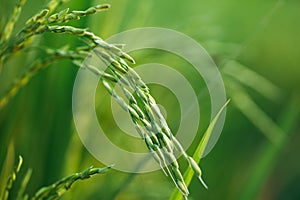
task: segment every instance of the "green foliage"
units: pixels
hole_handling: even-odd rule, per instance
[[[28,194],[24,194],[24,192],[29,181],[31,174],[31,170],[29,170],[23,179],[22,183],[18,191],[17,200],[44,200],[42,199],[52,200],[59,199],[65,192],[71,188],[73,184],[79,180],[89,179],[92,176],[96,174],[101,174],[106,172],[112,167],[110,166],[103,168],[98,168],[90,167],[83,171],[78,173],[73,174],[61,179],[49,186],[45,186],[40,189],[31,197],[30,198]],[[8,180],[2,197],[1,200],[5,200],[9,199],[9,198],[13,184],[16,181],[18,172],[20,171],[23,162],[23,158],[19,155],[19,160],[14,170]]]
[[[69,34],[84,39],[88,45],[83,47],[78,47],[73,51],[65,48],[54,50],[45,49],[48,56],[45,58],[36,60],[26,73],[10,88],[5,96],[0,99],[0,109],[4,107],[16,94],[20,89],[25,86],[32,77],[38,72],[52,63],[61,59],[71,59],[76,66],[85,68],[99,77],[108,92],[125,111],[129,113],[131,117],[136,129],[147,146],[150,152],[152,152],[155,159],[160,165],[162,170],[166,169],[167,173],[183,196],[187,197],[190,194],[180,171],[180,167],[175,157],[174,148],[178,149],[182,154],[199,178],[201,178],[200,169],[192,157],[188,156],[179,142],[172,134],[154,99],[151,95],[149,89],[136,72],[127,64],[125,60],[135,64],[134,59],[116,46],[107,43],[93,33],[85,29],[64,25],[51,25],[65,23],[71,20],[77,20],[84,16],[109,8],[108,4],[91,7],[84,11],[72,11],[70,14],[68,8],[56,13],[50,15],[61,2],[57,1],[51,1],[44,9],[36,14],[28,20],[23,28],[14,37],[9,38],[13,28],[10,24],[10,31],[4,34],[4,39],[0,45],[1,49],[0,56],[3,62],[17,52],[20,51],[31,43],[31,40],[34,36],[48,32],[56,34]],[[74,181],[81,177],[83,179],[87,177],[82,174],[79,176],[72,176],[62,180],[49,187],[40,190],[33,199],[45,198],[54,199],[59,197],[61,193],[58,191],[62,184],[67,190]],[[82,65],[83,58],[87,57],[92,50],[97,54],[98,58],[108,65],[109,72],[99,70],[96,66]],[[112,84],[116,83],[119,85],[128,101],[128,103],[114,91]],[[136,92],[136,97],[130,94]],[[19,11],[20,5],[16,4]],[[132,91],[126,90],[127,87]]]
[[[96,174],[99,174],[104,173],[112,167],[100,168],[96,168],[90,167],[85,170],[79,173],[73,174],[62,179],[56,182],[49,186],[44,187],[39,190],[35,194],[32,198],[32,200],[47,199],[52,199],[50,200],[58,199],[68,190],[69,190],[74,183],[79,180],[82,180],[87,179]]]
[[[28,83],[32,76],[42,69],[48,66],[55,61],[63,59],[84,59],[88,52],[97,44],[101,46],[109,47],[115,51],[122,52],[117,48],[111,47],[104,42],[101,42],[102,39],[94,34],[83,29],[68,26],[50,25],[53,24],[60,24],[68,22],[71,20],[78,20],[82,17],[108,9],[110,5],[99,5],[91,7],[84,11],[73,11],[69,14],[69,9],[66,9],[57,13],[50,15],[56,8],[56,7],[65,1],[51,0],[46,8],[36,14],[28,20],[25,25],[15,36],[11,36],[12,31],[15,24],[21,11],[21,7],[24,5],[25,1],[18,2],[13,13],[12,18],[8,23],[1,38],[0,45],[0,70],[1,70],[3,63],[9,57],[21,50],[32,42],[31,38],[35,36],[46,32],[59,33],[66,33],[85,38],[90,41],[95,41],[90,46],[86,46],[82,48],[78,48],[73,52],[67,52],[65,48],[54,50],[46,50],[48,56],[44,59],[38,59],[23,76],[19,78],[14,85],[10,88],[5,96],[0,99],[0,109],[2,109],[18,91],[21,88]],[[124,56],[124,53],[119,53]],[[109,59],[111,59],[108,55]]]
[[[184,181],[185,181],[187,185],[189,185],[192,179],[194,173],[196,173],[196,175],[200,181],[205,187],[206,189],[208,188],[204,182],[202,178],[202,173],[198,165],[199,165],[200,162],[203,154],[210,138],[214,128],[220,116],[230,101],[229,99],[226,103],[220,110],[213,119],[208,127],[196,149],[193,155],[193,157],[189,163],[194,171],[190,169],[187,169],[184,174]],[[175,189],[173,193],[169,200],[181,200],[182,196]]]
[[[149,1],[110,1],[112,9],[108,12],[90,18],[85,16],[106,9],[107,5],[93,7],[90,1],[78,1],[52,0],[41,9],[42,2],[27,0],[27,4],[21,0],[13,7],[11,1],[1,0],[0,37],[0,129],[0,183],[2,192],[13,167],[14,155],[22,153],[30,168],[23,177],[21,170],[9,193],[18,199],[29,198],[26,194],[32,194],[42,185],[53,182],[60,176],[82,169],[97,161],[84,149],[71,122],[71,94],[76,69],[73,65],[82,67],[79,63],[88,55],[95,45],[103,45],[98,55],[110,65],[111,71],[102,72],[95,66],[84,66],[90,71],[103,78],[102,85],[131,115],[132,119],[139,125],[147,124],[148,119],[143,111],[137,106],[127,90],[123,90],[125,98],[133,100],[130,104],[124,104],[110,89],[116,84],[116,80],[128,69],[126,64],[120,62],[120,56],[134,62],[127,54],[122,55],[124,45],[110,45],[102,42],[97,35],[107,37],[118,32],[136,27],[153,26],[165,27],[181,31],[191,36],[204,46],[217,64],[222,74],[228,95],[233,102],[227,112],[227,122],[219,142],[214,150],[201,164],[205,172],[205,179],[209,184],[209,190],[200,189],[197,180],[183,186],[176,164],[168,166],[173,178],[174,171],[180,181],[176,186],[186,189],[189,184],[190,199],[299,199],[299,171],[300,163],[296,153],[299,145],[299,96],[299,40],[298,11],[299,5],[298,1],[216,1],[197,2],[193,0],[168,2],[159,0]],[[107,196],[119,199],[168,199],[175,186],[159,172],[139,175],[114,172],[106,176],[96,177],[81,184],[75,184],[73,189],[66,193],[61,199],[100,199]],[[137,63],[150,62],[165,63],[183,73],[195,87],[197,94],[202,92],[202,81],[197,81],[188,64],[162,53],[132,52]],[[164,89],[156,88],[151,92],[158,103],[166,107],[168,114],[168,124],[171,130],[177,130],[176,111],[178,106],[174,101],[174,97],[168,96]],[[201,120],[199,133],[204,133],[209,121],[209,103],[204,94],[198,98],[201,105]],[[108,117],[103,121],[117,139],[121,132],[110,118],[109,105],[103,112]],[[160,145],[172,145],[165,136],[162,141],[147,136],[143,138],[150,150]],[[164,159],[172,160],[172,156],[152,154],[165,170]],[[183,173],[188,156],[177,161]],[[101,92],[101,104],[107,105],[106,95]],[[195,142],[188,151],[192,155],[191,149],[195,149],[200,145]],[[144,104],[145,108],[151,111],[151,106]],[[121,84],[131,85],[128,80]],[[176,188],[177,193],[181,199],[181,194]],[[141,96],[146,101],[148,97]],[[68,7],[77,9],[72,11]],[[140,88],[142,96],[144,90]]]
[[[21,168],[23,162],[23,158],[20,156],[19,155],[19,160],[16,166],[15,166],[14,170],[11,174],[6,184],[5,191],[4,189],[3,195],[1,199],[3,200],[7,200],[9,196],[9,194],[12,188],[14,182],[16,181],[17,175],[19,172]]]

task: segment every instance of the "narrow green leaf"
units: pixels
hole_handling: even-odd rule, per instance
[[[223,69],[222,68],[222,72],[238,81],[243,85],[244,85],[252,89],[271,101],[276,101],[280,99],[282,95],[281,96],[281,91],[277,86],[267,79],[261,75],[240,63],[236,61],[232,60],[228,62],[227,62]]]
[[[231,100],[228,100],[216,115],[211,122],[202,138],[193,155],[193,159],[199,164],[199,163],[209,140],[213,130],[220,116],[230,101]],[[187,186],[189,186],[190,183],[194,174],[192,168],[189,168],[185,171],[184,176],[184,180]],[[175,188],[172,195],[171,194],[170,200],[182,200],[183,197],[182,196],[180,192]]]
[[[25,191],[31,177],[32,173],[32,169],[28,169],[22,181],[17,193],[17,197],[16,200],[24,200],[26,198],[27,194],[25,194]]]
[[[277,146],[279,145],[281,140],[286,136],[285,134],[279,126],[259,107],[240,85],[233,80],[234,81],[232,81],[228,79],[227,81],[228,85],[228,89],[231,93],[232,101],[237,108],[260,130],[273,144]]]

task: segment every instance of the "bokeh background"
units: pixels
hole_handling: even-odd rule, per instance
[[[190,186],[190,199],[271,200],[293,200],[300,199],[300,161],[298,156],[300,141],[300,122],[299,117],[300,103],[300,27],[299,23],[300,13],[300,0],[268,0],[264,1],[228,0],[222,1],[168,0],[164,1],[158,0],[137,1],[129,0],[85,1],[73,0],[62,7],[81,10],[96,4],[107,3],[112,4],[109,11],[90,16],[73,23],[74,26],[87,27],[104,39],[119,32],[133,28],[153,26],[173,29],[186,34],[200,43],[212,57],[220,70],[226,87],[227,96],[232,100],[227,109],[226,121],[221,137],[212,152],[200,162],[209,189],[205,190],[195,177]],[[77,69],[70,61],[56,62],[35,76],[0,113],[0,189],[4,184],[18,155],[23,155],[24,165],[21,171],[21,176],[31,167],[33,172],[27,192],[32,195],[40,186],[48,185],[67,175],[84,169],[92,165],[99,167],[105,166],[92,157],[82,144],[74,127],[72,116],[72,91]],[[160,171],[144,174],[130,174],[112,170],[107,173],[76,184],[62,199],[168,199],[174,189],[173,183]],[[153,50],[146,50],[132,53],[138,64],[153,62],[161,63],[172,66],[186,77],[191,83],[196,93],[205,90],[205,85],[202,79],[194,76],[187,63],[173,55]],[[29,65],[36,57],[43,56],[42,51],[38,49],[22,53],[6,62],[0,76],[0,95],[4,95],[14,80],[25,72]],[[100,85],[96,98],[98,113],[107,116],[101,122],[106,129],[111,132],[110,138],[115,142],[124,144],[123,132],[116,126],[111,113],[110,97]],[[180,115],[177,100],[168,89],[157,85],[150,85],[153,95],[166,110],[170,127],[175,131],[178,127]],[[37,38],[33,46],[58,48],[67,45],[74,46],[83,42],[73,37],[47,34]],[[199,99],[201,110],[201,118],[198,135],[188,152],[192,154],[203,133],[209,124],[210,114],[209,92],[205,92]],[[16,29],[21,28],[25,21],[43,7],[48,2],[28,0]],[[1,28],[12,10],[15,1],[0,0]],[[185,167],[184,160],[178,159]]]

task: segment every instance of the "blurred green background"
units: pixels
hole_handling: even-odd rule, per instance
[[[109,11],[86,17],[72,24],[79,27],[88,27],[98,35],[105,39],[112,35],[129,29],[141,27],[161,27],[173,29],[186,34],[200,43],[212,57],[219,68],[225,83],[227,95],[232,101],[228,107],[226,121],[221,137],[212,152],[200,162],[209,189],[205,190],[195,177],[190,186],[190,199],[271,200],[277,199],[292,200],[300,199],[300,160],[298,155],[300,142],[299,126],[300,96],[300,23],[300,1],[294,0],[238,1],[234,0],[216,1],[175,0],[171,1],[152,0],[142,1],[125,0],[85,1],[73,0],[64,6],[73,9],[82,10],[96,4],[105,3],[112,4]],[[34,170],[27,190],[30,195],[42,186],[47,185],[67,175],[84,169],[92,165],[102,167],[101,163],[92,157],[82,144],[75,130],[72,115],[72,91],[77,69],[71,62],[65,61],[53,64],[36,75],[0,113],[0,189],[10,172],[17,155],[24,156],[24,164],[21,175],[30,167]],[[144,174],[130,174],[112,170],[109,172],[77,184],[61,199],[168,199],[174,188],[173,183],[160,171]],[[153,62],[161,63],[172,66],[186,76],[192,84],[196,93],[206,88],[202,80],[193,76],[193,71],[188,71],[189,65],[173,55],[148,50],[132,53],[138,64]],[[6,62],[0,76],[0,95],[2,96],[16,78],[23,74],[34,59],[42,54],[38,51],[24,52]],[[168,117],[168,122],[173,130],[177,128],[180,117],[177,100],[167,89],[156,85],[150,85],[152,93],[159,103],[165,107]],[[124,134],[118,128],[113,120],[109,104],[110,97],[100,85],[96,100],[99,104],[98,112],[108,116],[101,123],[111,131],[112,138],[118,143],[118,135]],[[68,44],[72,46],[82,42],[74,37],[46,34],[35,41],[34,46],[45,46],[57,48]],[[210,116],[209,97],[207,91],[201,98],[201,119],[198,137],[188,151],[191,155],[209,123]],[[43,7],[48,2],[28,0],[25,6],[16,30],[22,27],[25,21]],[[9,16],[15,1],[0,0],[1,28]]]

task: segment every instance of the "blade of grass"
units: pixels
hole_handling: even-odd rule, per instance
[[[211,122],[202,138],[193,155],[193,159],[199,164],[202,156],[209,140],[213,130],[220,116],[230,101],[229,99],[216,115]],[[190,168],[189,168],[185,171],[184,176],[184,180],[187,186],[189,186],[190,183],[194,174],[194,171]],[[175,189],[169,199],[172,200],[182,200],[183,197],[180,192],[176,189]]]
[[[229,90],[231,94],[232,100],[234,104],[252,123],[275,145],[279,145],[281,139],[285,137],[286,137],[285,134],[279,126],[275,123],[273,121],[252,99],[244,90],[243,87],[242,87],[233,80],[231,80],[227,79],[226,82]]]
[[[271,101],[275,101],[281,98],[281,90],[270,81],[256,72],[248,68],[242,64],[236,61],[232,60],[227,62],[225,66],[223,67],[222,72],[237,80],[241,83],[252,89]]]
[[[28,169],[24,177],[18,190],[17,197],[16,199],[19,200],[23,200],[29,197],[27,196],[29,195],[25,194],[25,192],[26,188],[31,177],[32,173],[32,169]]]

